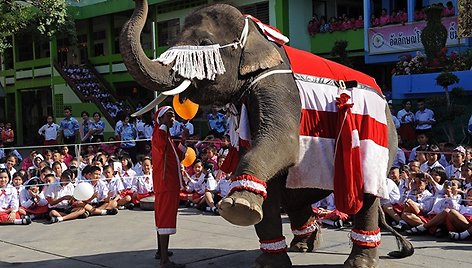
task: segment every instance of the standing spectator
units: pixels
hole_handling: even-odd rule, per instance
[[[60,126],[55,123],[53,118],[50,114],[47,117],[47,123],[41,127],[38,131],[39,135],[43,136],[44,140],[44,145],[57,145],[57,138],[59,133],[60,127]]]
[[[356,19],[354,25],[355,29],[360,29],[364,27],[364,22],[362,14],[361,16],[360,14],[357,20]]]
[[[391,23],[390,18],[390,16],[388,14],[386,9],[384,7],[381,12],[381,15],[379,19],[379,25],[382,26],[386,25]]]
[[[446,7],[443,9],[442,16],[447,16],[445,17],[454,16],[455,14],[455,9],[452,2],[453,1],[449,1],[446,3]]]
[[[221,112],[220,114],[216,108],[217,107],[213,107],[210,114],[208,114],[208,121],[210,132],[209,130],[209,135],[212,134],[218,137],[219,138],[223,136],[226,130],[226,121],[225,117]]]
[[[400,127],[398,131],[403,141],[408,145],[414,142],[416,136],[415,131],[414,124],[414,120],[415,120],[413,112],[411,110],[412,105],[410,100],[404,100],[402,103],[404,108],[397,113],[397,118],[400,122]]]
[[[1,138],[3,141],[4,146],[8,148],[8,147],[12,147],[14,144],[14,136],[15,138],[14,132],[12,128],[12,126],[10,122],[7,122],[6,121],[5,126],[1,132]]]
[[[430,132],[432,128],[432,126],[436,121],[434,118],[434,112],[431,110],[425,107],[425,103],[424,99],[420,99],[417,103],[418,110],[415,114],[416,131],[421,132]]]
[[[319,32],[320,32],[320,22],[316,14],[314,14],[313,18],[309,21],[308,26],[308,31],[310,35],[314,35]]]
[[[91,142],[103,142],[104,140],[104,135],[103,135],[105,127],[105,123],[101,120],[101,114],[98,112],[94,112],[93,115],[93,120],[89,125],[89,133],[91,133]]]
[[[91,135],[89,131],[90,129],[90,125],[91,123],[89,119],[89,113],[86,111],[82,111],[81,116],[83,120],[83,122],[81,123],[79,131],[80,133],[81,142],[83,143],[87,143],[91,141]]]
[[[122,124],[116,129],[116,133],[117,133],[119,138],[122,142],[121,143],[121,148],[129,154],[133,162],[136,162],[136,148],[137,130],[135,126],[135,125],[130,122],[131,119],[129,115],[126,115]]]
[[[65,117],[60,123],[60,127],[62,132],[63,142],[65,144],[74,144],[76,141],[77,133],[79,129],[79,124],[77,120],[73,117],[70,115],[72,115],[72,111],[70,107],[65,107],[64,109],[64,113]]]

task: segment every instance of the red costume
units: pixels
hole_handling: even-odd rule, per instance
[[[152,137],[152,157],[154,165],[153,172],[153,179],[155,195],[155,201],[154,205],[155,211],[155,222],[158,233],[164,235],[168,235],[176,233],[176,224],[177,212],[179,204],[179,194],[181,187],[181,183],[180,162],[184,157],[186,149],[183,145],[175,146],[171,139],[167,126],[163,125],[155,128]]]

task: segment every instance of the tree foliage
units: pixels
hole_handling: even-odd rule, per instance
[[[65,32],[74,40],[74,31],[69,30],[74,28],[72,16],[68,15],[67,6],[67,0],[26,0],[22,1],[12,0],[2,0],[0,3],[0,52],[12,45],[8,38],[13,34],[23,33],[37,35],[46,37],[50,37],[59,32]]]

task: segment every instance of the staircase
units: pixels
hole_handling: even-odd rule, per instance
[[[119,99],[111,87],[102,76],[98,73],[94,67],[89,64],[81,66],[75,66],[62,68],[57,62],[54,62],[54,66],[83,103],[84,102],[91,102],[96,104],[102,114],[113,127],[117,123],[115,118],[118,111],[125,110],[126,105],[124,101]]]

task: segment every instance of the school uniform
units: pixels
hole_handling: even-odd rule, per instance
[[[8,222],[9,214],[7,211],[10,209],[16,212],[15,218],[20,220],[20,216],[18,212],[19,206],[19,201],[17,191],[13,186],[9,185],[5,188],[0,189],[0,222]]]
[[[430,170],[436,167],[440,167],[444,169],[444,167],[438,162],[440,161],[437,161],[435,162],[431,165],[428,164],[428,162],[423,163],[420,167],[420,170],[426,173],[429,173]]]
[[[108,181],[104,180],[107,182],[107,185],[111,198],[115,198],[118,195],[125,189],[121,180],[121,179],[114,176],[113,178],[112,178]]]
[[[46,198],[49,197],[53,199],[58,199],[64,196],[69,195],[73,195],[74,190],[75,186],[71,183],[66,184],[68,185],[62,186],[58,183],[54,183],[49,185],[46,195]],[[69,200],[62,200],[62,201],[54,205],[48,204],[49,209],[51,210],[53,209],[67,214],[71,213],[72,209],[72,205]]]
[[[401,197],[399,188],[398,187],[393,180],[392,180],[388,178],[386,180],[387,190],[389,197],[388,199],[381,198],[380,201],[381,205],[390,204],[392,205],[398,203]]]
[[[137,193],[137,197],[133,194],[132,202],[135,204],[139,204],[141,199],[146,197],[153,196],[154,196],[154,192],[153,185],[152,175],[138,175],[140,176],[135,176],[132,187],[131,189],[133,193]]]
[[[453,176],[456,179],[460,179],[462,177],[461,172],[461,167],[455,167],[454,164],[450,164],[452,165],[448,165],[445,169],[446,174],[449,179],[451,179]]]
[[[28,192],[28,188],[24,188],[20,191],[19,198],[20,205],[28,214],[41,215],[39,214],[44,214],[48,212],[48,202],[45,197],[43,192],[40,192],[37,199],[33,199],[33,197],[29,191]]]
[[[107,183],[101,180],[97,180],[95,185],[93,185],[94,189],[94,190],[97,194],[97,197],[96,197],[90,201],[90,204],[95,207],[99,207],[100,206],[104,203],[106,198],[108,198],[108,194],[109,190],[107,186]]]

